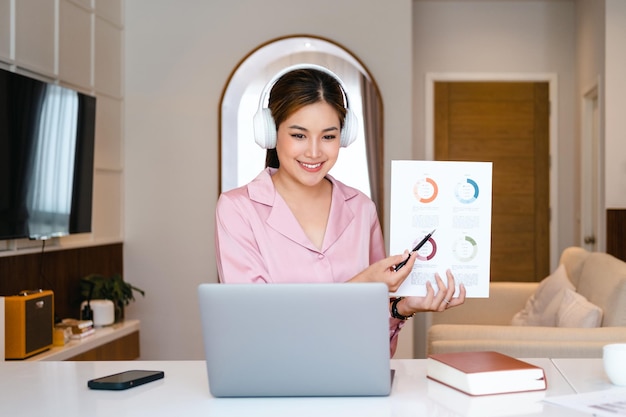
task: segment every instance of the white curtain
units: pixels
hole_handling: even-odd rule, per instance
[[[33,185],[27,199],[27,209],[29,213],[29,234],[31,238],[44,238],[69,234],[69,222],[71,209],[74,168],[76,134],[78,111],[78,96],[76,92],[54,85],[49,85],[46,89],[36,135],[34,158],[30,162],[30,179]]]

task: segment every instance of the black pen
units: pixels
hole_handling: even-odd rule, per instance
[[[400,263],[395,267],[395,271],[397,271],[405,265],[408,261],[411,255],[412,254],[418,251],[430,238],[434,233],[436,229],[433,230],[433,231],[428,234],[414,247],[405,260]]]

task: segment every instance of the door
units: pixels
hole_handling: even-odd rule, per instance
[[[539,281],[549,274],[550,267],[549,244],[549,225],[550,219],[549,192],[549,87],[548,82],[435,82],[435,160],[477,161],[493,161],[492,231],[491,254],[491,281]]]

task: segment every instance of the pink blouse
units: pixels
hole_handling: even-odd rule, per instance
[[[268,167],[247,185],[222,193],[217,203],[216,214],[216,254],[219,278],[222,283],[285,283],[298,282],[305,283],[346,282],[373,263],[385,257],[384,242],[374,203],[363,193],[336,180],[328,174],[327,178],[332,182],[332,200],[327,228],[321,251],[311,243],[284,200],[275,190],[271,177],[276,170]],[[398,333],[404,322],[390,317],[391,354],[395,353]]]

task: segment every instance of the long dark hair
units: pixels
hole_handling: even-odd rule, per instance
[[[281,76],[275,83],[270,92],[268,104],[277,129],[281,123],[302,107],[322,101],[331,105],[338,113],[341,127],[342,129],[345,120],[347,103],[344,102],[344,94],[340,82],[333,76],[323,71],[312,68],[301,68],[289,72]],[[276,168],[280,166],[276,149],[267,149],[265,166]]]

